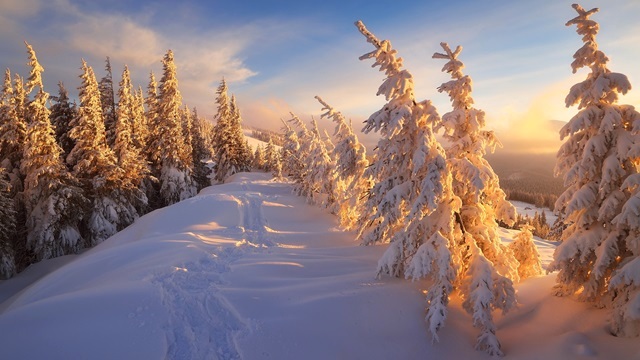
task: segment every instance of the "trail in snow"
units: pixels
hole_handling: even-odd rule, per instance
[[[169,309],[169,317],[166,327],[168,350],[167,359],[238,359],[239,355],[234,342],[234,336],[245,328],[245,324],[235,313],[232,308],[219,293],[218,287],[223,283],[221,275],[228,271],[230,262],[239,256],[239,252],[232,249],[226,249],[217,254],[212,254],[196,262],[186,264],[181,267],[177,267],[170,273],[159,274],[151,281],[161,289],[161,300],[166,309]]]
[[[191,262],[175,268],[171,272],[158,274],[153,280],[154,284],[160,288],[163,305],[169,310],[169,318],[166,328],[169,359],[236,359],[240,357],[235,338],[248,331],[248,326],[243,319],[239,317],[233,306],[220,293],[220,286],[225,284],[224,275],[229,272],[230,265],[245,254],[263,250],[274,245],[273,236],[268,228],[268,223],[263,210],[263,199],[274,196],[252,191],[247,180],[239,181],[240,189],[236,191],[233,185],[222,185],[222,189],[226,187],[230,202],[237,204],[237,222],[235,226],[229,226],[193,234],[205,243],[218,238],[226,238],[236,242],[233,246],[229,244],[212,246],[211,252],[195,262]]]

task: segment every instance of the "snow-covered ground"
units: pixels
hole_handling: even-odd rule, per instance
[[[334,217],[292,195],[290,185],[271,181],[266,173],[237,174],[228,183],[205,189],[196,197],[146,215],[131,226],[84,254],[38,263],[13,279],[0,283],[0,359],[438,359],[484,359],[490,357],[473,349],[476,333],[467,314],[462,310],[460,298],[452,297],[447,325],[440,333],[440,343],[431,344],[424,322],[423,283],[388,278],[374,279],[375,264],[386,246],[359,247],[353,233],[339,230]],[[640,359],[639,339],[621,339],[608,335],[606,325],[607,313],[571,299],[552,297],[553,274],[524,281],[517,286],[520,306],[509,314],[496,316],[497,331],[508,359]],[[536,238],[547,265],[555,244]],[[515,232],[503,230],[502,237],[508,242]]]
[[[556,221],[557,217],[550,209],[546,208],[539,208],[534,205],[519,201],[510,201],[516,207],[518,214],[527,216],[533,220],[535,213],[541,214],[544,212],[549,226],[553,226],[554,222]]]

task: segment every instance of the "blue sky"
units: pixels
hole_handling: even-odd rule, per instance
[[[564,98],[570,86],[584,78],[585,73],[572,74],[570,66],[573,54],[581,45],[580,37],[565,22],[576,15],[569,1],[462,0],[440,1],[284,1],[177,1],[0,0],[0,65],[23,75],[27,74],[24,39],[33,45],[45,70],[44,79],[47,90],[55,94],[57,81],[63,81],[73,97],[77,92],[82,57],[102,76],[105,57],[110,55],[115,78],[118,82],[125,63],[130,67],[134,83],[146,87],[149,71],[153,70],[159,79],[161,69],[160,60],[168,48],[174,51],[178,69],[178,77],[185,102],[198,108],[200,114],[211,118],[215,112],[214,101],[215,89],[224,75],[236,96],[246,123],[278,130],[280,118],[287,118],[292,110],[304,120],[320,115],[320,107],[313,97],[319,95],[358,124],[383,105],[384,99],[374,96],[384,74],[370,67],[371,61],[359,61],[358,57],[372,49],[352,24],[360,18],[378,38],[390,40],[414,76],[417,97],[431,99],[442,114],[450,110],[448,97],[435,89],[449,77],[441,71],[442,61],[430,59],[442,40],[465,48],[460,57],[474,81],[474,96],[477,107],[486,111],[489,127],[497,130],[507,149],[530,151],[551,151],[558,145],[557,132],[547,128],[547,119],[568,120],[577,109],[564,110]],[[585,8],[600,7],[600,12],[593,17],[602,26],[598,40],[601,48],[611,59],[610,70],[627,74],[633,84],[640,86],[640,68],[636,65],[640,52],[640,24],[636,19],[640,9],[639,1],[610,0],[605,3],[592,0],[581,3]],[[622,100],[626,103],[637,104],[640,96],[633,91]]]

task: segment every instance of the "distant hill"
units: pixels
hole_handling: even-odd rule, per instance
[[[249,137],[260,141],[266,143],[271,139],[274,145],[281,146],[283,145],[284,139],[282,134],[274,131],[259,128],[245,125],[243,127],[243,131],[246,137]]]
[[[503,153],[501,154],[488,154],[486,157],[489,162],[500,179],[501,188],[513,190],[520,190],[532,192],[560,195],[564,188],[562,179],[554,177],[554,169],[556,161],[555,154],[513,154]]]
[[[507,194],[507,199],[526,202],[541,207],[546,207],[553,210],[556,199],[564,190],[563,179],[554,177],[554,170],[556,159],[554,154],[520,154],[498,153],[485,156],[500,179],[500,186]]]

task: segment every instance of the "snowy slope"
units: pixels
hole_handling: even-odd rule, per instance
[[[268,143],[258,139],[252,137],[252,130],[248,129],[243,129],[243,133],[250,146],[253,151],[259,146],[263,147],[264,148],[266,147]],[[275,145],[276,149],[280,149],[281,147],[277,145]]]
[[[440,332],[441,343],[431,344],[423,320],[423,283],[388,278],[374,279],[375,264],[386,246],[360,247],[354,240],[354,233],[337,230],[336,218],[292,195],[290,185],[272,182],[267,174],[237,174],[226,184],[207,188],[196,197],[146,215],[131,226],[83,255],[42,263],[13,279],[0,284],[0,359],[454,359],[483,359],[489,357],[473,349],[476,333],[458,298],[453,297],[446,327]],[[631,359],[640,357],[638,339],[618,339],[606,334],[606,313],[570,299],[551,297],[552,275],[528,280],[518,286],[520,307],[505,316],[497,315],[498,334],[508,359]],[[547,264],[554,244],[538,239]],[[61,267],[26,287],[26,283],[59,264]],[[514,233],[506,230],[501,234],[508,242]]]

